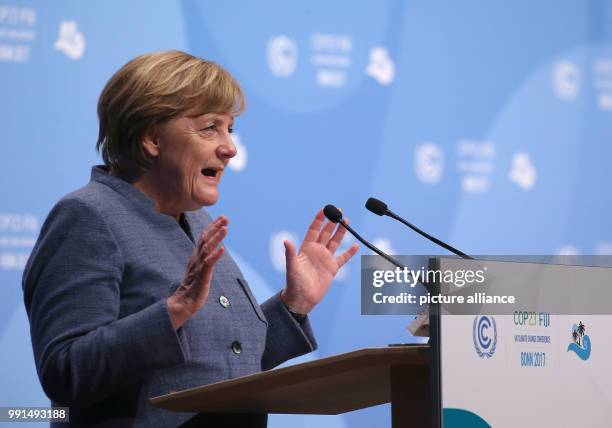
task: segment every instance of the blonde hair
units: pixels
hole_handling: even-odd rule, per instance
[[[99,132],[96,148],[102,155],[105,164],[115,173],[126,175],[137,175],[147,170],[151,163],[141,143],[143,137],[157,125],[193,109],[198,109],[200,114],[213,113],[229,113],[239,116],[245,109],[245,97],[238,83],[228,72],[216,64],[180,51],[162,51],[139,56],[131,60],[115,73],[104,87],[98,102]]]

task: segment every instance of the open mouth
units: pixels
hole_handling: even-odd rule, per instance
[[[205,168],[201,170],[201,173],[206,177],[211,177],[213,178],[218,176],[218,171],[212,168]]]

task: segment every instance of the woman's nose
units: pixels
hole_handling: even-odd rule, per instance
[[[219,155],[224,158],[230,159],[236,156],[237,152],[237,149],[230,134],[228,134],[223,143],[219,147]]]

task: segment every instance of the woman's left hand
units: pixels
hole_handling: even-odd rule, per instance
[[[334,277],[338,271],[358,250],[358,244],[354,244],[348,249],[338,256],[334,256],[347,230],[340,225],[336,230],[336,224],[326,221],[322,209],[316,215],[307,232],[298,254],[296,253],[294,244],[288,241],[284,241],[287,273],[287,285],[281,294],[281,298],[286,306],[294,313],[307,314],[318,304],[328,291]]]

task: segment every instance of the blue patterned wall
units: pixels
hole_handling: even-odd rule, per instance
[[[22,268],[47,212],[58,198],[88,181],[90,166],[100,162],[94,150],[97,133],[96,104],[100,89],[116,69],[137,54],[174,47],[219,62],[238,78],[247,93],[248,110],[236,123],[236,141],[240,154],[223,180],[221,200],[210,212],[226,214],[232,222],[227,242],[260,300],[283,287],[283,238],[300,238],[315,211],[330,201],[340,207],[365,236],[397,255],[439,252],[432,245],[387,220],[371,215],[362,208],[367,196],[376,195],[423,228],[469,253],[555,254],[560,253],[605,254],[612,253],[612,203],[608,188],[612,173],[612,8],[604,0],[483,2],[474,0],[438,2],[410,0],[280,2],[276,1],[54,1],[0,0],[0,251],[0,405],[47,405],[34,370],[20,284]],[[363,317],[359,311],[359,260],[355,260],[344,269],[327,299],[312,314],[320,346],[313,358],[370,346],[415,340],[406,333],[406,317]],[[279,426],[366,427],[390,424],[388,405],[335,417],[272,416],[270,426]]]

